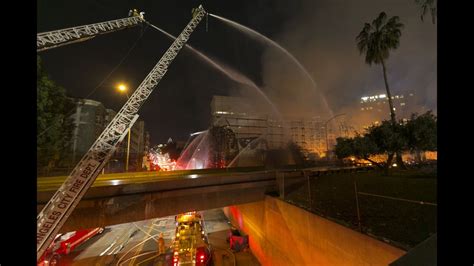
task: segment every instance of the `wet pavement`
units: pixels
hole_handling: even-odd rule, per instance
[[[106,227],[103,233],[92,238],[78,247],[70,254],[61,258],[60,265],[82,266],[99,265],[147,265],[151,266],[162,265],[167,265],[166,261],[171,259],[171,253],[160,255],[158,253],[158,238],[160,233],[163,233],[163,237],[165,241],[165,246],[170,246],[175,232],[175,216],[168,216],[168,217],[153,219],[126,224],[122,224]],[[229,221],[221,209],[214,209],[201,212],[204,220],[204,229],[208,236],[209,242],[213,251],[212,258],[215,266],[224,265],[260,265],[256,259],[249,250],[235,253],[230,250],[229,244],[226,240],[230,226]]]

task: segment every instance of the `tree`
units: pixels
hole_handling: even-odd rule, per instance
[[[350,156],[354,156],[359,159],[364,159],[381,168],[384,166],[379,163],[370,159],[370,157],[379,153],[379,149],[373,139],[366,136],[357,135],[353,138],[336,138],[337,143],[335,149],[336,156],[340,159],[346,158]]]
[[[370,161],[375,165],[381,167],[383,166],[370,159],[371,155],[382,154],[387,154],[387,160],[383,168],[388,172],[392,162],[394,154],[404,151],[409,150],[417,152],[424,151],[433,151],[437,150],[437,118],[429,111],[424,114],[419,116],[413,114],[411,120],[404,124],[400,123],[393,125],[390,121],[384,120],[381,124],[373,126],[367,129],[363,135],[357,135],[353,138],[337,138],[337,143],[335,148],[335,152],[338,158],[341,159],[351,156]]]
[[[366,137],[371,139],[377,147],[379,153],[386,153],[388,156],[386,166],[387,171],[392,164],[393,156],[397,153],[401,155],[401,151],[407,147],[407,141],[405,137],[404,130],[404,126],[398,123],[394,125],[389,122],[385,120],[379,125],[370,127],[367,131]],[[400,165],[401,157],[399,162],[397,161]]]
[[[355,155],[354,147],[353,143],[355,139],[351,138],[338,137],[337,139],[336,137],[336,144],[334,150],[335,153],[338,159],[342,159]]]
[[[422,11],[421,12],[421,16],[420,16],[422,21],[424,20],[424,16],[426,15],[429,10],[431,15],[432,21],[432,23],[435,24],[437,12],[437,1],[435,0],[415,0],[416,4],[417,4],[421,7]]]
[[[395,127],[397,122],[390,89],[388,83],[385,63],[390,54],[390,50],[398,48],[400,42],[401,30],[404,26],[400,21],[399,16],[394,16],[389,19],[388,20],[385,12],[381,12],[377,18],[370,23],[365,23],[365,24],[362,30],[356,38],[357,42],[357,46],[360,54],[365,54],[365,62],[370,65],[373,63],[382,65],[383,74],[385,85],[390,111],[392,125]],[[404,166],[401,155],[397,150],[397,160],[402,167]]]
[[[431,111],[426,112],[426,113],[419,116],[413,114],[410,120],[406,124],[404,128],[405,133],[405,137],[407,140],[407,146],[410,151],[415,152],[417,161],[421,161],[421,157],[420,155],[422,151],[437,151],[437,118],[433,115]]]
[[[306,157],[303,152],[302,147],[295,143],[296,142],[290,141],[292,142],[289,142],[287,147],[296,165],[305,166],[306,166],[307,162]]]
[[[224,126],[214,126],[209,129],[209,131],[211,138],[210,144],[212,157],[211,162],[212,160],[213,167],[222,168],[226,166],[238,153],[238,149],[237,140],[235,134],[230,127]]]
[[[353,138],[337,138],[337,143],[335,149],[336,155],[340,159],[352,156],[369,161],[380,168],[384,168],[387,174],[392,164],[393,157],[395,153],[407,148],[407,141],[404,132],[404,126],[400,124],[392,125],[390,121],[385,120],[379,125],[368,128],[364,135],[358,135]],[[377,154],[387,154],[387,162],[383,165],[375,161],[370,159],[370,157]]]
[[[69,151],[68,149],[70,142],[73,129],[73,123],[66,113],[74,108],[74,104],[70,99],[66,97],[65,90],[49,78],[41,63],[41,59],[37,56],[37,166],[38,170],[49,170],[61,163],[64,163]]]
[[[390,50],[398,48],[401,34],[401,30],[404,26],[399,20],[399,16],[394,16],[387,20],[387,15],[382,11],[377,18],[370,23],[365,23],[364,27],[357,37],[357,46],[361,54],[365,54],[365,60],[367,64],[372,65],[372,63],[381,64],[382,66],[383,73],[385,84],[390,110],[392,123],[396,125],[396,119],[390,90],[387,79],[385,61],[388,59]]]

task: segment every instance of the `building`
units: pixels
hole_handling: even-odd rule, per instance
[[[291,140],[298,145],[303,148],[305,153],[315,153],[321,156],[325,155],[326,151],[326,137],[325,126],[318,116],[311,119],[307,119],[295,120],[288,122],[290,127]]]
[[[267,141],[268,148],[277,148],[282,147],[285,143],[285,129],[282,123],[271,117],[267,114],[258,112],[250,105],[247,102],[244,98],[224,96],[213,96],[211,103],[211,125],[216,126],[229,126],[235,134],[241,145],[248,143],[250,141],[264,136]]]
[[[390,119],[390,110],[387,95],[383,93],[373,95],[360,97],[360,111],[364,113],[368,113],[372,118],[372,123],[379,123],[380,121]],[[410,119],[412,113],[421,111],[416,108],[416,100],[414,92],[408,92],[410,93],[392,95],[393,107],[397,117],[397,119],[406,120]]]
[[[129,170],[134,171],[141,170],[142,161],[143,157],[146,151],[145,146],[145,123],[141,120],[137,120],[134,125],[131,129],[130,144]]]
[[[76,112],[70,117],[73,119],[74,129],[72,136],[72,164],[75,165],[89,149],[104,129],[106,122],[105,118],[107,114],[106,108],[100,102],[88,99],[74,99],[76,107]]]
[[[326,134],[324,122],[318,117],[310,119],[288,119],[284,120],[278,119],[268,114],[260,113],[250,106],[244,98],[224,96],[213,96],[211,103],[211,125],[216,126],[226,126],[230,127],[241,144],[259,138],[263,138],[266,140],[268,149],[276,149],[285,148],[287,144],[291,141],[295,143],[301,147],[306,155],[313,153],[321,157],[326,155]],[[334,132],[330,131],[328,138],[334,137]]]
[[[115,116],[117,112],[111,109],[105,108],[101,102],[89,99],[74,99],[76,106],[76,110],[72,116],[74,125],[71,165],[74,166],[89,149],[105,128]],[[146,149],[147,141],[149,142],[149,138],[148,134],[145,130],[145,125],[143,120],[137,120],[131,129],[130,139],[129,170],[133,171],[141,169],[141,161]],[[106,172],[119,172],[125,169],[126,156],[127,152],[128,136],[125,136],[124,140],[118,145],[116,151],[109,160],[109,163],[105,166]]]

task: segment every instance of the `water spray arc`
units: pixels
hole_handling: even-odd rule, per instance
[[[235,165],[243,154],[248,151],[254,149],[251,147],[255,144],[253,143],[257,143],[260,141],[265,139],[266,135],[261,135],[250,142],[240,151],[239,152],[226,167],[227,168],[235,167]]]
[[[283,117],[280,112],[266,94],[252,81],[248,78],[232,68],[220,62],[217,62],[217,60],[213,59],[194,48],[190,45],[186,43],[185,47],[192,51],[196,55],[201,59],[206,62],[213,67],[218,70],[230,79],[238,83],[245,85],[254,89],[271,107],[274,114],[279,118]],[[174,40],[176,37],[156,26],[147,21],[146,22],[148,25],[164,34],[168,37]]]
[[[310,81],[312,84],[315,91],[317,90],[317,86],[314,80],[303,65],[287,50],[283,47],[274,41],[260,33],[254,30],[234,21],[222,17],[214,14],[208,13],[208,15],[224,22],[228,24],[245,33],[250,33],[255,36],[257,36],[261,39],[268,43],[277,48],[281,51],[292,60]],[[332,117],[333,113],[324,97],[322,97],[323,102],[325,106],[326,110],[328,110]]]

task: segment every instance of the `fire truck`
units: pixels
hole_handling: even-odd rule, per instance
[[[102,233],[105,228],[98,227],[100,228],[86,229],[80,230],[63,234],[58,234],[52,243],[42,256],[38,261],[38,266],[54,266],[59,264],[61,257],[70,253],[77,247],[85,242],[94,236]]]
[[[187,212],[189,213],[180,214],[175,217],[176,221],[176,225],[175,236],[172,247],[173,251],[173,266],[186,265],[199,266],[210,265],[211,261],[211,250],[203,224],[202,216],[196,212]]]

